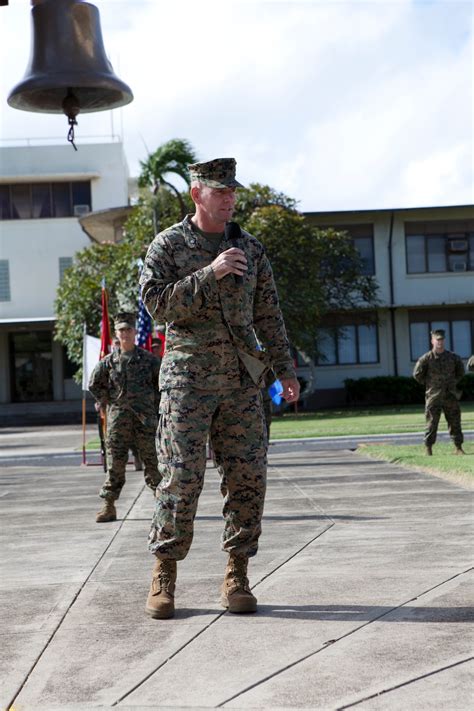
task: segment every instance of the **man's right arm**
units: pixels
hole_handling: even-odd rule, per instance
[[[160,323],[178,321],[199,313],[206,305],[207,301],[213,293],[217,293],[217,283],[211,263],[182,278],[178,276],[173,250],[169,241],[162,235],[158,235],[151,244],[148,250],[140,279],[142,300],[151,316]],[[184,249],[179,243],[176,249]]]
[[[414,369],[413,374],[414,379],[421,384],[425,385],[426,381],[428,361],[423,355],[417,362]]]
[[[102,359],[95,367],[91,375],[88,386],[89,390],[99,404],[101,408],[105,408],[109,402],[109,386],[108,371],[103,360]]]

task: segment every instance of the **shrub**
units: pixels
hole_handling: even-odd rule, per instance
[[[461,389],[463,393],[462,400],[474,400],[474,373],[467,373],[462,379],[459,384],[459,389]]]
[[[344,380],[346,395],[347,404],[415,404],[424,402],[424,387],[411,377],[399,376],[379,376],[370,378],[348,379]],[[457,387],[463,392],[462,400],[474,400],[474,374],[469,373],[464,376]]]
[[[349,404],[399,404],[424,403],[424,388],[411,377],[397,376],[379,376],[370,378],[350,379],[345,380],[346,399]]]

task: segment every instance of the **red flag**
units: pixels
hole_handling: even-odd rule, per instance
[[[163,332],[159,331],[158,330],[157,335],[157,336],[160,341],[160,348],[159,357],[162,358],[164,354],[165,348],[165,335]]]
[[[108,311],[108,297],[105,285],[105,280],[102,280],[101,304],[102,306],[101,333],[101,337],[100,360],[110,352],[111,342],[111,338],[110,325]]]

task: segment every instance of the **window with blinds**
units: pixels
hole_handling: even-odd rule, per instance
[[[56,182],[34,183],[0,184],[0,220],[36,219],[70,217],[78,217],[91,211],[91,181],[72,181],[68,182]]]

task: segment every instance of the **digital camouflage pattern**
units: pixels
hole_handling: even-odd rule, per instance
[[[239,390],[207,391],[178,388],[162,393],[157,441],[159,469],[162,479],[157,494],[156,506],[149,538],[149,549],[160,558],[183,559],[187,554],[193,538],[193,525],[199,496],[202,489],[206,464],[206,443],[209,434],[219,472],[226,473],[221,482],[221,491],[224,497],[223,515],[225,523],[221,548],[251,557],[257,552],[266,485],[266,436],[262,410],[261,394],[254,385]]]
[[[440,415],[443,410],[447,421],[449,433],[455,445],[460,446],[464,440],[461,428],[461,414],[458,400],[460,393],[457,389],[457,384],[464,375],[464,368],[461,358],[453,352],[446,350],[438,354],[432,350],[422,356],[417,362],[412,376],[420,383],[425,386],[425,411],[426,425],[424,442],[426,446],[435,444]]]
[[[234,158],[220,158],[202,163],[190,164],[188,168],[191,182],[199,182],[212,188],[243,187],[235,178],[236,166],[236,162]]]
[[[166,348],[160,374],[160,390],[178,387],[194,387],[213,390],[240,388],[242,379],[262,387],[269,363],[279,379],[296,376],[271,268],[263,247],[254,237],[242,230],[241,248],[245,253],[248,268],[241,285],[236,285],[231,273],[217,282],[210,264],[216,256],[214,245],[195,229],[188,215],[184,220],[159,234],[150,245],[141,276],[142,298],[151,316],[159,323],[166,323]],[[219,254],[234,245],[223,238],[218,250]]]
[[[160,397],[158,384],[160,364],[159,359],[141,348],[136,347],[130,354],[121,354],[119,350],[107,356],[98,363],[91,374],[89,389],[101,406],[107,408],[107,476],[99,494],[103,499],[117,500],[125,481],[125,472],[129,449],[137,451],[144,466],[144,476],[147,486],[155,491],[160,479],[158,468],[155,439],[157,426]]]
[[[232,274],[216,281],[211,265],[216,255],[234,246],[223,237],[219,247],[192,226],[191,217],[187,218],[159,234],[149,247],[141,277],[142,298],[149,312],[158,323],[166,323],[166,348],[160,374],[162,397],[159,431],[159,469],[163,479],[157,490],[156,509],[150,535],[150,550],[160,558],[183,559],[186,555],[192,540],[193,524],[206,466],[206,443],[209,435],[222,481],[221,490],[224,497],[224,520],[223,549],[252,557],[257,551],[265,495],[267,442],[262,410],[261,388],[270,362],[278,378],[296,377],[271,268],[262,246],[254,237],[243,231],[240,246],[246,255],[248,270],[238,286]]]

